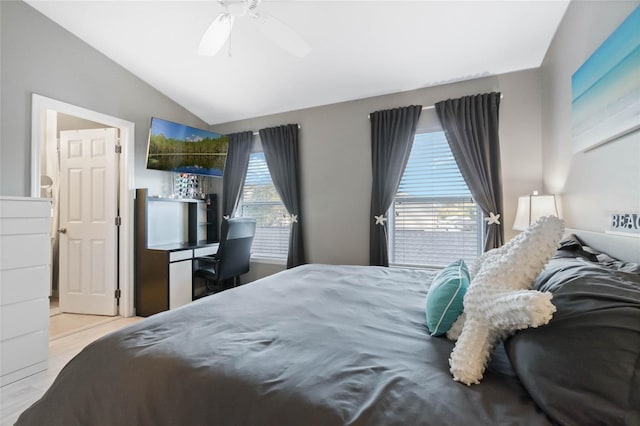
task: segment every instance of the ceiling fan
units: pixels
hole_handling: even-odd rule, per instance
[[[198,54],[202,56],[213,56],[217,54],[230,36],[233,24],[235,18],[248,17],[262,32],[268,38],[282,49],[297,57],[302,58],[310,52],[311,48],[305,40],[286,24],[259,8],[261,0],[218,0],[225,10],[215,18],[203,35],[198,48]]]

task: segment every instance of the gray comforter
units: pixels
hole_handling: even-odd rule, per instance
[[[452,381],[447,362],[453,344],[443,338],[430,337],[424,323],[425,297],[433,272],[372,267],[306,265],[198,301],[179,309],[155,315],[94,342],[69,362],[43,397],[20,416],[17,425],[419,425],[548,425],[548,419],[537,409],[515,377],[490,369],[481,384],[469,387]]]

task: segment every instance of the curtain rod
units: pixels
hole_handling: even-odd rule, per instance
[[[252,133],[254,136],[258,136],[259,134],[259,132],[255,131]],[[301,129],[301,127],[299,124],[297,125],[298,129]]]
[[[434,105],[424,106],[420,109],[424,110],[433,109],[435,108],[435,103]],[[501,94],[500,97],[501,100],[503,98],[503,94]],[[370,114],[369,113],[368,118],[370,118]]]

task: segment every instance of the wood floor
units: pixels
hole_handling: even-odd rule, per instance
[[[121,318],[98,317],[95,323],[86,322],[73,332],[66,327],[73,323],[77,325],[78,321],[83,322],[77,318],[73,318],[64,326],[58,327],[58,335],[49,341],[49,369],[0,388],[0,426],[12,426],[20,414],[35,401],[40,398],[53,381],[63,366],[83,348],[93,341],[111,332],[143,319],[139,317]],[[52,324],[55,317],[52,317]]]
[[[121,319],[119,316],[111,317],[107,316],[89,315],[62,313],[50,317],[49,326],[49,340],[53,340],[91,328],[96,327],[96,326]]]

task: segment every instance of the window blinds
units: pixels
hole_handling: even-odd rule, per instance
[[[257,152],[250,155],[249,163],[241,203],[241,216],[256,218],[256,233],[252,247],[252,256],[259,257],[281,258],[286,259],[288,251],[288,243],[290,227],[290,221],[289,216],[275,188],[270,175],[263,152]]]
[[[408,163],[395,198],[389,213],[390,222],[390,262],[397,265],[413,265],[438,267],[445,266],[458,259],[463,259],[468,263],[472,263],[478,255],[481,249],[482,215],[458,169],[443,132],[416,134]]]

